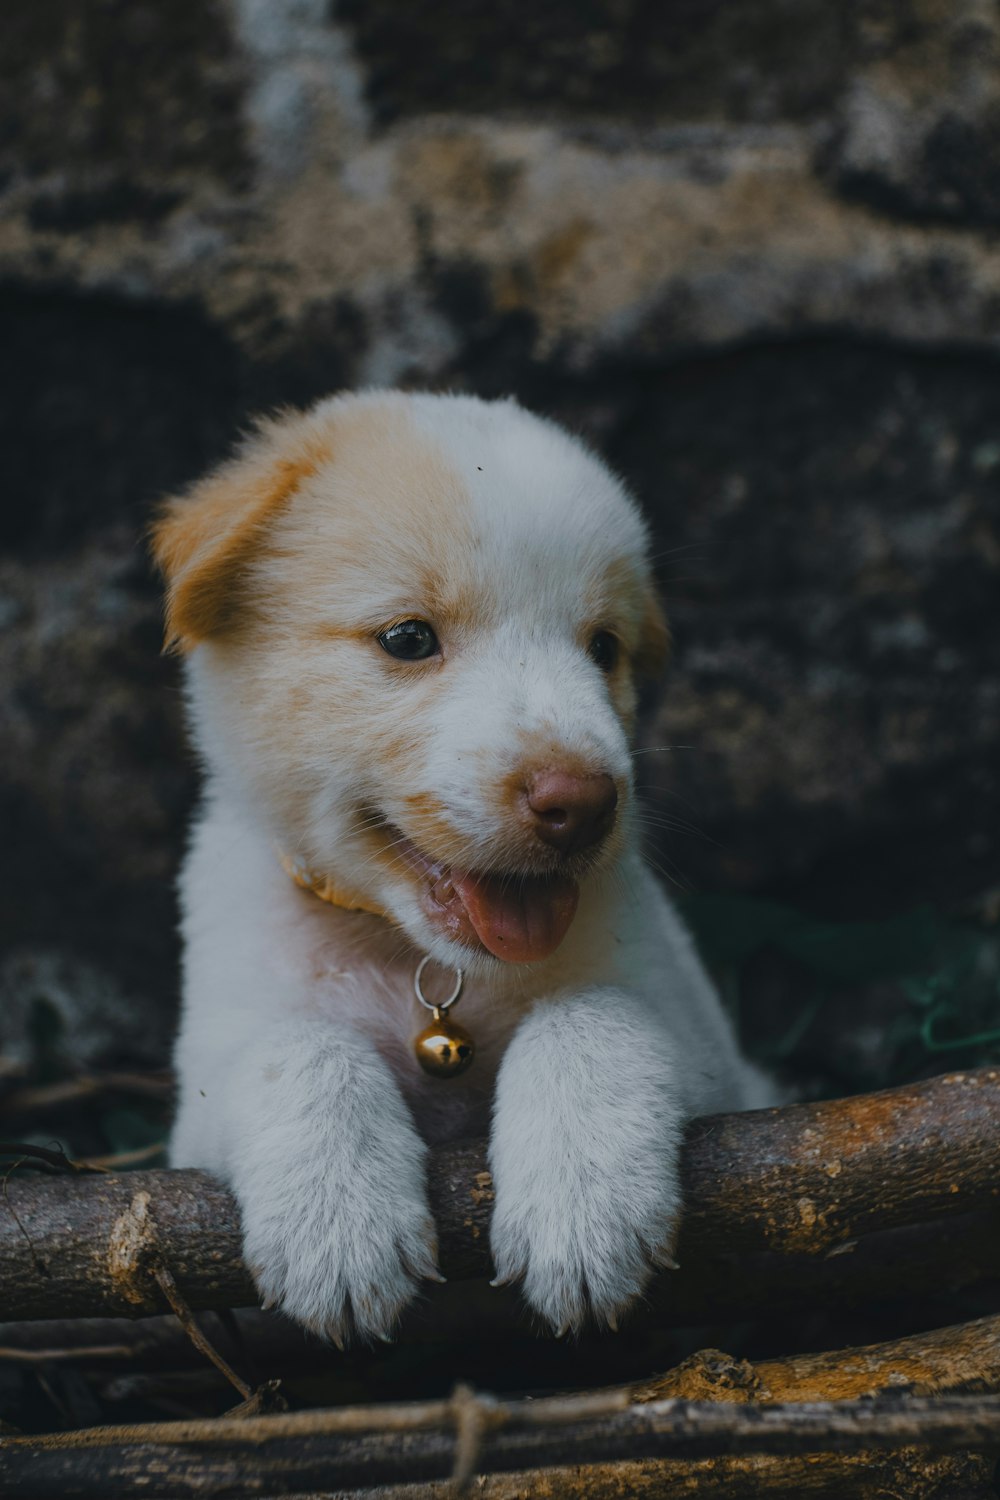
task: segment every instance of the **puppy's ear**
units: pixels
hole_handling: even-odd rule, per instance
[[[669,655],[671,640],[669,625],[659,600],[650,586],[646,594],[638,644],[634,659],[636,678],[652,683],[662,677]]]
[[[203,640],[223,634],[237,618],[248,570],[265,537],[269,523],[305,478],[330,457],[329,433],[319,432],[315,420],[297,413],[262,421],[238,454],[180,496],[165,501],[151,531],[153,556],[166,581],[165,649],[186,652]]]

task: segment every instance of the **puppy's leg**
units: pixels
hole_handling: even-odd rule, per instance
[[[364,1337],[387,1337],[421,1276],[436,1276],[434,1227],[426,1200],[424,1147],[387,1066],[364,1038],[344,1026],[303,1020],[265,1029],[217,1071],[209,1067],[207,1088],[187,1092],[174,1135],[173,1164],[203,1164],[232,1184],[242,1211],[245,1258],[264,1300],[317,1333],[342,1343],[352,1329]],[[198,1138],[210,1120],[217,1136],[211,1149]],[[199,1119],[198,1098],[206,1096],[211,1110]]]
[[[602,988],[541,1002],[522,1024],[508,1048],[499,1074],[490,1155],[496,1192],[491,1245],[499,1280],[523,1277],[526,1300],[556,1331],[579,1327],[589,1313],[598,1323],[616,1327],[618,1314],[643,1290],[655,1259],[667,1264],[680,1206],[677,1166],[684,1114],[669,1040],[641,1000],[617,989]]]

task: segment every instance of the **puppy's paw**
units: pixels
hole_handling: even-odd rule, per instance
[[[499,1281],[523,1278],[527,1301],[557,1333],[581,1327],[589,1317],[599,1326],[616,1327],[620,1314],[643,1292],[655,1264],[668,1264],[680,1210],[678,1167],[683,1117],[671,1049],[640,1002],[625,991],[597,988],[540,1004],[527,1016],[508,1048],[499,1074],[490,1157],[497,1192],[491,1243]]]
[[[587,1320],[616,1331],[619,1318],[644,1289],[655,1265],[672,1264],[670,1252],[680,1212],[680,1199],[671,1167],[650,1150],[635,1163],[635,1173],[589,1161],[536,1155],[527,1147],[519,1157],[509,1157],[495,1175],[497,1197],[490,1240],[499,1284],[522,1279],[525,1298],[557,1335],[581,1328]]]
[[[227,1171],[241,1208],[245,1257],[266,1306],[278,1308],[313,1332],[343,1345],[353,1333],[365,1339],[388,1338],[421,1277],[436,1277],[434,1228],[425,1191],[426,1151],[388,1069],[364,1038],[342,1029],[334,1040],[325,1026],[305,1022],[260,1036],[244,1054],[230,1084],[233,1148]]]
[[[434,1224],[421,1191],[391,1198],[370,1183],[370,1195],[363,1199],[348,1193],[339,1205],[332,1194],[322,1190],[302,1199],[295,1208],[270,1206],[262,1199],[244,1203],[244,1255],[266,1307],[276,1308],[315,1333],[342,1346],[354,1335],[364,1339],[390,1339],[401,1313],[414,1294],[419,1278],[441,1279],[436,1264],[436,1240]]]

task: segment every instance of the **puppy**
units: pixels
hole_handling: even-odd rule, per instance
[[[324,400],[310,411],[263,421],[235,458],[165,507],[155,529],[155,554],[167,582],[167,642],[185,655],[187,707],[207,781],[181,882],[185,1002],[176,1058],[180,1095],[171,1162],[210,1170],[231,1184],[242,1208],[246,1257],[264,1301],[330,1338],[387,1336],[421,1279],[439,1277],[424,1174],[427,1144],[488,1130],[495,1195],[491,1248],[499,1280],[522,1279],[527,1302],[557,1332],[592,1319],[611,1327],[670,1255],[681,1206],[677,1170],[682,1127],[693,1114],[765,1103],[765,1084],[743,1059],[689,939],[639,853],[630,753],[639,678],[659,670],[668,637],[652,585],[644,523],[621,483],[578,440],[512,402],[374,391]]]

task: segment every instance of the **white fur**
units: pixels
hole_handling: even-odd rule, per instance
[[[766,1103],[766,1084],[740,1057],[727,1022],[682,926],[638,853],[630,794],[630,683],[612,690],[581,645],[583,597],[613,555],[648,587],[644,525],[621,485],[572,437],[511,404],[375,393],[323,403],[309,422],[368,424],[356,464],[346,437],[270,527],[248,587],[261,599],[259,633],[199,644],[188,659],[190,717],[207,772],[207,788],[181,884],[185,947],[184,1012],[177,1052],[180,1098],[171,1161],[208,1168],[232,1184],[243,1209],[247,1259],[264,1297],[321,1334],[387,1335],[437,1253],[424,1182],[425,1143],[488,1130],[496,1196],[491,1245],[500,1278],[523,1277],[526,1300],[554,1328],[615,1321],[671,1247],[680,1208],[677,1161],[684,1122],[697,1113]],[[541,963],[504,964],[459,947],[429,923],[411,875],[366,857],[353,817],[359,800],[407,831],[412,793],[432,795],[474,868],[509,868],[519,846],[496,803],[496,785],[541,744],[550,759],[569,753],[613,775],[622,793],[618,832],[605,858],[582,882],[580,908],[562,945]],[[417,588],[418,565],[450,540],[445,582],[475,601],[447,636],[443,663],[404,678],[376,644],[316,641],[302,621],[354,628],[428,613]],[[415,1065],[411,1039],[426,1019],[412,996],[413,967],[423,952],[468,972],[457,1018],[477,1039],[476,1063],[460,1080],[430,1080]],[[398,423],[457,480],[420,537],[401,519],[417,464],[400,461]],[[392,922],[330,906],[296,888],[277,862],[280,849],[345,882],[387,911]],[[358,508],[398,517],[367,547],[338,531]],[[403,733],[407,749],[389,764],[380,746]],[[633,598],[607,602],[628,614]]]

